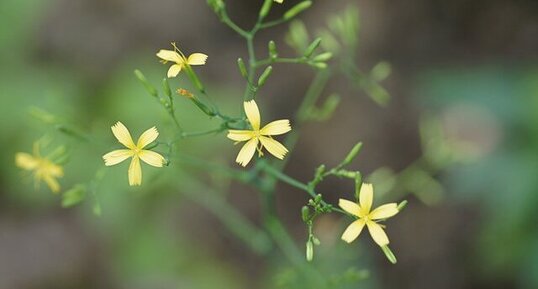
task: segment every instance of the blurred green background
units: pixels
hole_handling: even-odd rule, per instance
[[[126,164],[102,170],[101,155],[117,147],[108,127],[120,119],[135,136],[157,123],[162,137],[174,128],[155,100],[148,96],[131,72],[141,68],[149,80],[158,85],[167,68],[159,63],[154,53],[175,40],[187,52],[203,52],[209,55],[207,66],[197,69],[224,112],[237,115],[244,85],[234,62],[247,54],[242,40],[217,20],[203,0],[78,0],[1,0],[0,5],[0,144],[2,148],[0,183],[0,289],[53,288],[303,288],[293,264],[280,253],[259,256],[232,235],[200,202],[217,194],[258,224],[259,200],[251,188],[181,164],[160,171],[144,166],[144,187],[127,187]],[[310,180],[315,167],[321,163],[336,164],[358,140],[364,142],[363,152],[353,165],[380,185],[405,184],[396,188],[387,188],[394,198],[406,198],[410,202],[406,210],[389,222],[388,233],[399,264],[392,266],[365,235],[350,246],[338,240],[347,222],[332,214],[318,220],[315,229],[323,244],[317,247],[313,266],[330,278],[368,279],[344,288],[538,288],[538,113],[538,6],[536,1],[361,0],[357,1],[318,1],[301,17],[313,31],[325,25],[326,15],[343,10],[352,2],[360,8],[359,66],[367,69],[382,59],[392,64],[392,75],[382,84],[393,97],[386,109],[377,105],[364,94],[348,88],[344,80],[332,80],[328,89],[338,89],[344,100],[328,122],[307,124],[285,172],[300,180]],[[68,145],[72,155],[61,183],[64,189],[92,179],[97,171],[105,173],[97,194],[76,208],[62,209],[60,196],[51,194],[44,185],[36,191],[31,177],[13,165],[16,152],[30,152],[34,141],[46,135],[52,139],[51,146]],[[259,100],[264,119],[286,118],[294,112],[314,73],[307,67],[279,64]],[[304,193],[282,184],[277,189],[277,213],[301,249],[307,236],[298,211],[308,198]],[[232,166],[237,150],[223,135],[183,141],[180,146],[183,152]],[[262,1],[228,0],[229,12],[241,27],[250,27]],[[98,142],[82,143],[65,136],[37,116],[52,115],[91,134]],[[177,99],[179,118],[191,131],[212,127],[216,124],[201,116],[186,99]],[[352,183],[330,179],[319,188],[332,201],[353,190]],[[285,54],[293,52],[283,44],[287,25],[262,33],[257,48],[262,54],[269,39],[274,39]],[[195,175],[216,191],[205,191],[192,180]],[[277,16],[298,1],[288,0],[274,12]],[[102,216],[93,214],[98,199]]]

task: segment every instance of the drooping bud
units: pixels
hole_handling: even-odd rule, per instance
[[[306,244],[306,258],[309,262],[313,260],[314,251],[313,244],[311,240],[308,240]]]

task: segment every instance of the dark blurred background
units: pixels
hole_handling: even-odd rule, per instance
[[[332,215],[319,219],[315,227],[322,243],[317,249],[314,265],[326,270],[350,266],[370,270],[369,279],[349,288],[538,288],[538,89],[538,1],[390,0],[318,1],[301,18],[312,32],[324,26],[326,17],[356,3],[360,11],[360,35],[357,66],[367,70],[383,59],[392,65],[392,75],[381,83],[392,97],[387,107],[380,107],[365,94],[349,88],[345,80],[333,79],[326,90],[339,90],[343,102],[328,122],[307,124],[285,172],[300,180],[309,181],[317,164],[336,164],[358,140],[365,146],[352,167],[383,181],[430,160],[431,190],[405,190],[393,196],[410,201],[407,208],[387,224],[392,248],[398,257],[398,265],[391,265],[365,234],[350,246],[338,240],[346,222]],[[39,108],[70,121],[112,144],[109,126],[120,119],[137,135],[167,117],[133,77],[133,69],[142,69],[150,81],[159,83],[166,71],[154,54],[176,40],[185,52],[202,52],[209,55],[208,64],[197,70],[220,105],[235,114],[245,86],[235,66],[237,57],[246,57],[245,45],[240,37],[222,24],[202,0],[78,0],[1,0],[0,9],[1,172],[0,177],[0,289],[55,288],[277,288],[293,275],[292,264],[277,253],[272,258],[257,255],[233,237],[211,213],[162,182],[151,182],[157,171],[144,166],[145,187],[134,189],[126,186],[125,166],[109,168],[100,192],[101,217],[93,216],[90,203],[68,209],[61,208],[59,197],[43,189],[35,191],[31,180],[14,167],[14,153],[31,150],[32,142],[53,129],[30,116]],[[287,117],[295,111],[314,73],[309,67],[280,64],[259,98],[264,120]],[[280,183],[277,192],[278,214],[300,247],[307,236],[299,212],[309,198],[302,192]],[[90,179],[102,165],[100,157],[111,146],[73,145],[73,155],[61,184],[65,187]],[[258,200],[252,188],[212,176],[216,189],[227,193],[226,198],[256,223],[260,221]],[[233,166],[236,150],[223,136],[182,143],[183,151]],[[447,140],[467,145],[455,146],[460,160],[437,166],[431,164],[428,129],[436,122]],[[230,16],[242,27],[251,27],[262,1],[226,0]],[[260,33],[257,50],[264,55],[267,41],[274,38],[282,54],[294,55],[284,42],[287,25]],[[354,188],[349,182],[332,178],[319,187],[332,202]],[[180,114],[195,130],[201,117],[186,100],[179,107]],[[287,0],[271,14],[278,16],[298,1]]]

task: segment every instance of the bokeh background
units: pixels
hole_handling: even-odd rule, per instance
[[[137,135],[151,126],[162,123],[161,134],[167,133],[166,115],[133,76],[133,69],[141,69],[157,85],[167,70],[156,59],[155,52],[176,40],[186,52],[204,52],[210,56],[207,65],[197,70],[222,108],[236,114],[244,86],[235,64],[237,57],[247,55],[243,40],[221,24],[202,0],[56,0],[1,0],[0,5],[0,145],[2,149],[0,181],[0,288],[12,289],[49,288],[283,288],[296,277],[293,264],[277,251],[261,257],[235,238],[215,216],[199,204],[205,198],[224,197],[255,223],[259,223],[259,200],[252,188],[185,166],[160,172],[144,166],[144,187],[128,188],[125,165],[107,169],[99,190],[100,218],[92,214],[92,200],[70,209],[61,208],[61,198],[42,187],[35,191],[31,177],[14,167],[14,153],[31,150],[32,142],[47,134],[54,144],[68,144],[72,153],[62,184],[64,188],[90,180],[102,168],[101,155],[115,146],[108,127],[120,119]],[[344,288],[538,288],[538,45],[538,1],[468,0],[425,0],[391,1],[387,0],[319,1],[301,17],[313,31],[325,25],[326,16],[356,4],[360,11],[358,66],[367,71],[382,59],[392,65],[392,75],[381,83],[392,97],[387,107],[380,107],[363,92],[353,90],[345,80],[333,79],[326,92],[339,91],[343,103],[328,122],[307,124],[285,172],[298,179],[309,181],[317,164],[336,164],[358,140],[365,146],[352,166],[382,185],[399,184],[391,197],[409,200],[408,208],[388,223],[392,249],[398,257],[398,264],[392,266],[365,235],[350,246],[338,240],[346,222],[335,215],[318,219],[315,229],[321,240],[313,264],[326,276],[346,272],[368,278]],[[265,119],[277,119],[293,114],[314,73],[309,67],[279,64],[260,98]],[[281,183],[277,191],[277,213],[301,249],[307,236],[299,211],[309,198],[302,192]],[[184,152],[232,166],[237,149],[221,135],[186,141],[180,145]],[[44,115],[57,117],[77,125],[105,143],[78,144],[43,121]],[[242,27],[251,27],[261,1],[227,0],[230,16]],[[287,24],[262,33],[256,50],[264,54],[267,41],[274,38],[282,54],[294,55],[284,42]],[[193,130],[211,125],[186,100],[178,102],[180,117]],[[319,188],[333,202],[353,190],[352,183],[332,178]],[[190,182],[194,174],[214,187],[214,191],[197,190]],[[272,14],[274,18],[298,1],[288,0]]]

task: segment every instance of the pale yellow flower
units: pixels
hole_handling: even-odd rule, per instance
[[[274,2],[281,3],[283,3],[283,0],[274,0]]]
[[[288,151],[281,143],[273,139],[271,136],[285,134],[291,130],[290,122],[286,119],[271,122],[262,128],[260,130],[260,115],[258,107],[255,101],[251,99],[251,101],[244,102],[244,107],[245,113],[253,130],[229,130],[227,137],[237,142],[247,142],[240,151],[236,159],[236,162],[245,167],[250,161],[254,155],[257,149],[259,156],[263,156],[262,148],[265,147],[267,151],[279,159],[283,159]]]
[[[194,53],[187,57],[180,51],[174,43],[172,43],[174,50],[161,50],[157,53],[157,57],[161,58],[163,63],[167,63],[169,61],[175,63],[168,69],[167,75],[169,78],[176,77],[183,68],[187,65],[205,65],[208,56],[202,53]]]
[[[399,212],[396,203],[385,204],[371,211],[373,200],[373,188],[372,184],[363,183],[359,195],[359,204],[348,200],[342,199],[339,200],[339,206],[345,211],[358,218],[357,220],[350,224],[344,232],[341,239],[349,243],[355,240],[360,234],[365,225],[367,226],[370,234],[375,242],[380,246],[385,246],[389,244],[389,240],[383,229],[383,226],[378,224],[376,221],[386,219],[395,215]]]
[[[156,128],[153,127],[145,131],[139,138],[136,144],[134,142],[128,130],[121,122],[117,122],[114,126],[111,127],[113,133],[119,142],[124,145],[127,149],[119,149],[106,154],[103,157],[106,166],[111,166],[120,163],[129,158],[132,158],[128,171],[129,184],[132,186],[141,185],[142,179],[142,174],[140,160],[154,167],[162,167],[165,161],[164,157],[157,153],[149,150],[144,150],[145,147],[157,139],[159,134]]]
[[[64,176],[63,168],[59,165],[55,164],[50,160],[41,156],[39,150],[39,145],[36,141],[33,148],[33,155],[26,153],[21,152],[16,154],[15,159],[16,165],[21,168],[29,171],[33,171],[36,187],[40,181],[44,181],[48,186],[52,192],[56,193],[60,191],[60,185],[56,179]]]

